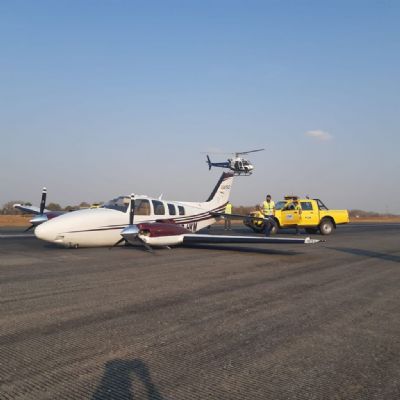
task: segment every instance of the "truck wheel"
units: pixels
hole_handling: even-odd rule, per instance
[[[305,232],[309,234],[316,234],[318,230],[318,228],[305,228]]]
[[[330,219],[324,218],[321,222],[319,226],[320,231],[322,235],[328,235],[332,233],[335,228],[333,223]]]

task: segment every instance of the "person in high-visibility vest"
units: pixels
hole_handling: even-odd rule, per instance
[[[302,210],[298,200],[296,198],[293,202],[294,206],[294,210],[296,210],[299,214],[299,218],[298,220],[300,223],[301,219]],[[296,235],[300,235],[299,224],[296,224]]]
[[[275,204],[270,195],[267,195],[265,200],[262,205],[264,216],[270,216],[274,215],[275,208]]]
[[[231,230],[231,219],[229,217],[225,217],[225,230]],[[232,214],[232,204],[228,201],[225,208],[225,214]]]

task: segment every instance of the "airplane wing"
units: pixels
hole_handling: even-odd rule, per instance
[[[36,215],[40,214],[40,208],[35,206],[30,206],[19,204],[18,203],[13,205],[13,208],[17,209],[23,212],[24,213],[32,214],[36,214]],[[45,209],[44,208],[44,213],[49,212],[49,210]]]
[[[302,238],[282,238],[259,236],[245,236],[223,235],[199,234],[185,234],[183,240],[183,244],[196,243],[223,243],[227,244],[244,243],[258,243],[262,244],[266,243],[275,244],[314,244],[323,241],[319,239],[311,239],[310,237]]]

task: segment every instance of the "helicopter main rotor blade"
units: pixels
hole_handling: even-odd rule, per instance
[[[256,152],[263,151],[266,149],[262,148],[264,149],[258,149],[249,151],[241,152],[236,152],[235,155],[236,153],[236,157],[240,155],[242,155],[251,153]]]

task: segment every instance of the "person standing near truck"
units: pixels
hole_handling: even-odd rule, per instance
[[[271,195],[268,194],[265,201],[263,202],[262,207],[263,212],[265,220],[264,219],[265,227],[265,234],[266,236],[270,236],[271,231],[273,227],[272,215],[273,217],[275,210],[275,202],[272,200]]]
[[[275,207],[275,202],[271,199],[271,195],[268,194],[266,197],[266,200],[264,201],[262,205],[264,216],[270,216],[274,215]]]
[[[300,233],[299,227],[299,223],[301,223],[301,219],[302,209],[298,200],[299,199],[295,199],[293,202],[294,206],[294,210],[298,212],[299,215],[298,222],[296,225],[296,235],[299,235]]]

